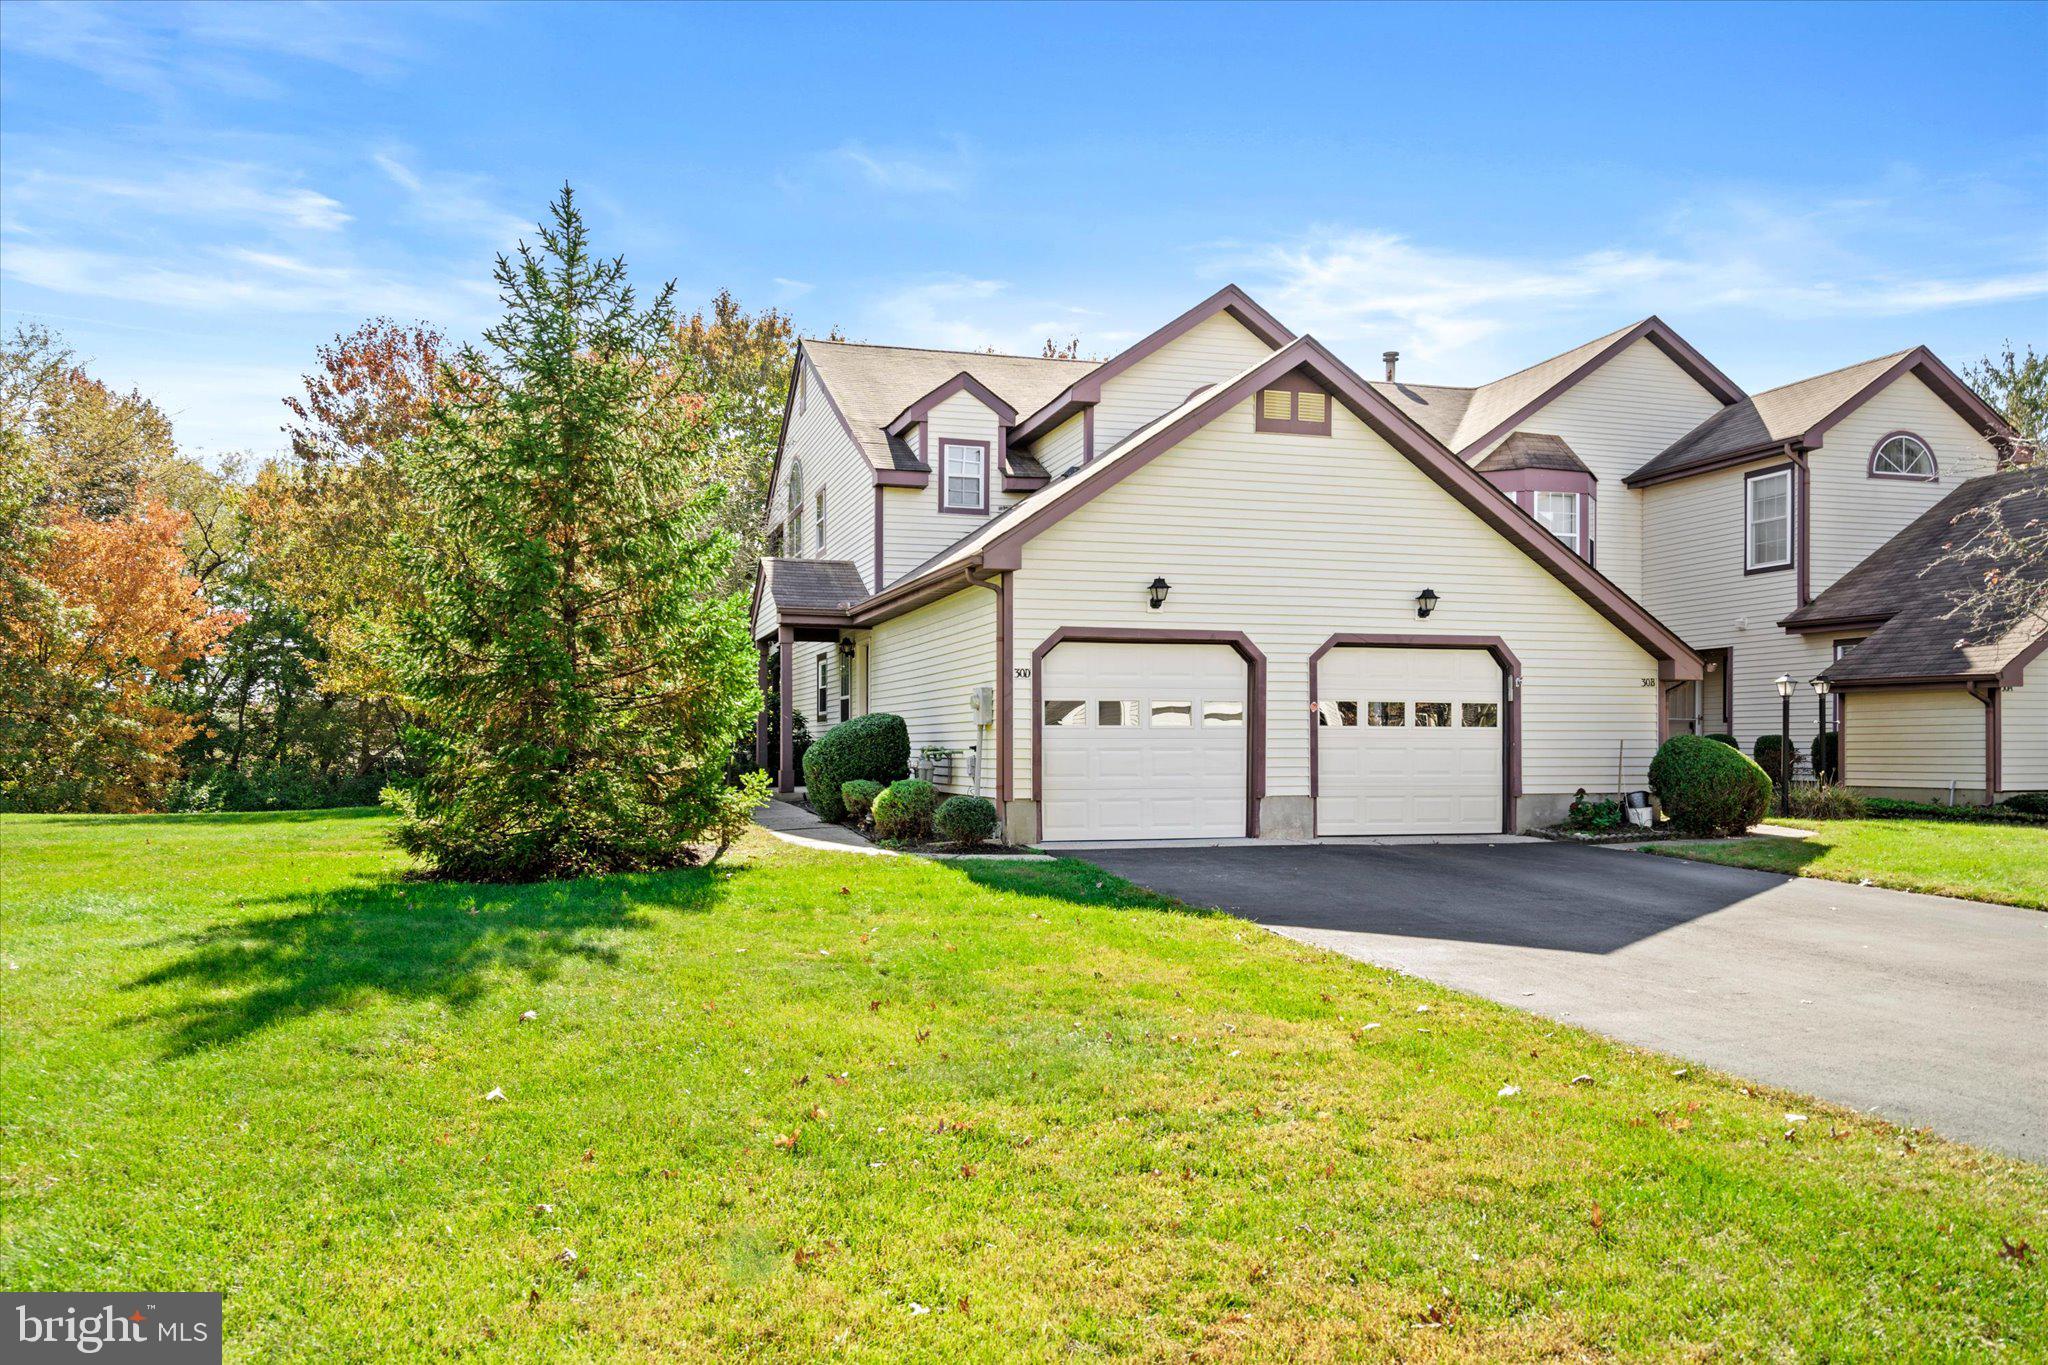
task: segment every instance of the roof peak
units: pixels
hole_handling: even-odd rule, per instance
[[[1894,362],[1922,348],[1916,345],[1883,355],[1872,357],[1842,365],[1830,370],[1796,379],[1759,392],[1750,396],[1752,401],[1801,385],[1825,379],[1869,365]]]
[[[1062,364],[1094,366],[1103,362],[1069,357],[1048,357],[996,351],[912,346],[828,338],[802,338],[800,344],[807,346],[832,346],[875,350],[904,351],[928,354],[961,356],[967,358],[992,358],[1040,361],[1051,364]]]

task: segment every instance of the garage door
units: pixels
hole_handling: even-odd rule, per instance
[[[1041,662],[1042,837],[1047,840],[1242,837],[1246,832],[1247,664],[1228,646],[1114,643],[1065,643],[1052,650]]]
[[[1341,647],[1327,653],[1319,663],[1315,733],[1318,750],[1317,834],[1493,833],[1502,830],[1503,760],[1502,671],[1493,656],[1484,650]]]

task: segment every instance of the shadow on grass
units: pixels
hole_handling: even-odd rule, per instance
[[[945,864],[979,887],[1004,894],[1090,906],[1158,911],[1204,917],[1218,915],[1225,912],[1192,905],[1175,898],[1146,889],[1093,864],[1070,858],[1059,858],[1052,862],[960,859]]]
[[[296,810],[217,812],[184,812],[119,815],[72,813],[30,816],[25,818],[48,819],[92,825],[97,828],[247,825],[325,822],[373,818],[386,813],[383,806],[370,805]]]
[[[1822,834],[1816,834],[1808,838],[1797,839],[1780,836],[1752,836],[1715,840],[1678,840],[1646,846],[1649,851],[1658,856],[1794,875],[1829,852],[1833,844]]]
[[[386,881],[277,899],[273,904],[292,908],[264,918],[236,917],[179,940],[183,955],[127,984],[130,990],[175,987],[174,1002],[124,1022],[169,1026],[166,1054],[178,1055],[233,1042],[280,1023],[321,1012],[344,1013],[371,998],[434,999],[463,1010],[489,990],[498,974],[515,971],[536,982],[551,979],[565,961],[617,964],[617,931],[647,929],[650,909],[697,913],[710,909],[745,868],[723,867],[517,886]]]

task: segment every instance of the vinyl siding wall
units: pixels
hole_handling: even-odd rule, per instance
[[[1917,378],[1909,374],[1897,380],[1826,434],[1821,448],[1812,453],[1811,591],[1818,595],[1963,481],[1996,471],[1996,454],[1991,445]],[[1868,477],[1871,454],[1880,440],[1903,429],[1920,437],[1936,455],[1939,481],[1930,483]]]
[[[974,587],[874,627],[866,649],[868,710],[902,715],[908,725],[913,755],[925,745],[962,749],[978,745],[983,756],[978,794],[993,798],[995,793],[994,726],[977,729],[969,703],[974,687],[995,685],[996,612],[994,592]],[[949,771],[942,765],[937,786],[948,792],[969,792],[968,763],[960,758]]]
[[[1641,600],[1644,577],[1643,493],[1624,487],[1621,480],[1723,406],[1649,341],[1639,339],[1564,394],[1519,424],[1518,429],[1560,436],[1596,476],[1596,567],[1626,592]],[[1473,463],[1491,451],[1491,446],[1471,453]]]
[[[1105,383],[1095,414],[1095,452],[1100,457],[1131,433],[1184,402],[1195,389],[1218,382],[1243,371],[1273,351],[1227,313],[1219,313],[1198,324],[1176,340]],[[1048,470],[1059,472],[1048,460]]]
[[[1054,478],[1082,462],[1086,453],[1084,442],[1084,415],[1076,414],[1046,434],[1033,445],[1032,452]]]
[[[1983,790],[1986,705],[1961,687],[1915,689],[1859,689],[1850,694],[1845,731],[1845,783],[1863,788],[1945,790],[1951,781],[1963,792]]]
[[[946,439],[988,442],[990,461],[990,515],[1016,501],[1018,496],[1001,492],[1001,471],[995,465],[1001,432],[996,414],[969,393],[957,393],[933,409],[928,421],[922,424],[920,453],[933,470],[927,488],[884,488],[883,498],[885,578],[892,582],[983,524],[984,517],[939,511],[942,448]],[[871,532],[868,559],[872,560]]]
[[[841,426],[824,396],[815,373],[805,364],[797,376],[800,404],[792,404],[782,460],[771,490],[769,524],[787,526],[787,482],[792,466],[801,467],[804,535],[800,553],[784,552],[792,558],[851,560],[871,588],[874,576],[872,475],[867,460]],[[799,642],[793,647],[796,706],[814,738],[837,724],[837,659],[829,642]],[[833,692],[826,717],[819,719],[813,698],[816,660],[825,655]],[[825,492],[827,539],[821,555],[815,540],[816,498],[821,489]],[[764,617],[756,617],[756,633],[772,625],[772,609],[763,606]]]
[[[2004,791],[2048,791],[2048,656],[2041,657],[2028,668],[2024,687],[2006,690],[2001,697],[2001,722],[2003,737],[2001,784]]]
[[[1626,743],[1622,777],[1628,788],[1642,787],[1658,735],[1656,661],[1543,569],[1470,513],[1344,409],[1338,408],[1329,438],[1255,433],[1248,401],[1028,542],[1015,582],[1013,667],[1029,667],[1033,649],[1063,625],[1244,631],[1268,657],[1266,797],[1308,797],[1308,656],[1334,632],[1478,634],[1504,637],[1524,664],[1524,793],[1532,795],[1613,788],[1619,745]],[[1014,794],[1031,798],[1031,688],[1023,679],[1014,686]],[[1442,601],[1429,621],[1417,620],[1414,598],[1423,587],[1435,587]],[[1158,574],[1173,585],[1164,609],[1149,609],[1144,588]]]
[[[1730,648],[1735,735],[1746,753],[1758,737],[1781,729],[1781,704],[1773,682],[1787,672],[1800,683],[1792,702],[1792,734],[1804,753],[1810,745],[1817,725],[1816,702],[1807,683],[1833,660],[1833,638],[1792,636],[1776,624],[1798,606],[1796,569],[1744,575],[1744,473],[1784,462],[1773,457],[1751,465],[1654,486],[1642,491],[1645,580],[1644,605],[1696,649]]]

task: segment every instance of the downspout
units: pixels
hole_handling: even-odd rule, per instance
[[[1995,804],[2002,785],[2002,690],[1994,684],[1972,684],[1968,689],[1970,694],[1986,706],[1985,722],[1984,783],[1986,804]]]
[[[1788,442],[1785,452],[1796,468],[1796,505],[1794,510],[1797,541],[1796,548],[1796,574],[1798,606],[1804,607],[1812,601],[1810,558],[1811,537],[1810,498],[1811,483],[1809,450],[1795,442]]]

